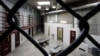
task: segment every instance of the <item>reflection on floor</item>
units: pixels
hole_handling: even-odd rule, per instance
[[[33,45],[28,41],[26,41],[18,47],[13,51],[6,56],[43,56],[41,52]],[[35,39],[36,40],[42,37],[44,37],[44,35],[43,34],[39,34],[34,37]],[[48,48],[49,47],[45,47],[46,51]]]
[[[44,56],[35,46],[28,41],[26,41],[18,47],[13,51],[7,55],[5,56]],[[75,51],[71,53],[72,54],[67,56],[93,56],[91,55],[85,55],[87,54],[79,55],[75,54],[78,53],[78,54],[82,51],[79,51],[75,50]],[[37,42],[39,40],[37,39],[45,38],[44,34],[40,33],[42,34],[37,34],[37,35],[33,37]],[[48,45],[44,47],[43,48],[49,53],[50,53],[49,50],[49,46]],[[47,37],[46,36],[46,38],[47,38]],[[50,54],[50,56],[51,56],[51,55]]]

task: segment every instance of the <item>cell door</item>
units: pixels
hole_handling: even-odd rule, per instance
[[[72,43],[76,38],[76,31],[70,31],[70,43]]]
[[[17,32],[15,34],[15,47],[16,47],[20,45],[20,34],[21,33]]]
[[[7,55],[11,50],[11,35],[9,35],[5,40],[5,51]]]
[[[3,40],[0,44],[0,49],[1,47],[0,52],[0,56],[4,56],[8,54],[10,51],[11,53],[11,36],[9,36]]]

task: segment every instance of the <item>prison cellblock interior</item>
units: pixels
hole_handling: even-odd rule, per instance
[[[0,56],[4,56],[8,54],[8,53],[12,51],[26,40],[25,36],[21,34],[21,33],[16,30],[12,31],[0,44]],[[20,27],[28,34],[32,37],[32,35],[33,37],[35,33],[34,32],[34,28],[36,27],[40,27],[40,25],[36,26],[38,25],[33,24],[32,16],[31,16],[25,12],[22,13],[18,12],[17,11],[16,15],[20,21]],[[0,7],[1,8],[2,8],[0,11],[0,35],[2,35],[10,26],[7,22],[7,20],[6,20],[8,12],[4,11],[2,7]],[[25,13],[27,14],[24,14]]]

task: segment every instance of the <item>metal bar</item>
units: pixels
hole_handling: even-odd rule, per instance
[[[100,4],[97,6],[83,17],[78,14],[75,12],[69,7],[65,4],[64,3],[64,2],[60,0],[56,0],[58,3],[68,11],[79,20],[79,27],[81,31],[81,34],[77,37],[80,37],[76,40],[67,48],[60,53],[55,56],[65,56],[72,52],[75,48],[77,48],[86,37],[97,47],[100,49],[100,44],[94,39],[92,37],[88,32],[89,32],[89,25],[87,21],[98,12],[100,11],[100,7],[99,9],[100,5]],[[32,36],[30,36],[23,30],[19,27],[19,21],[17,17],[16,18],[15,14],[18,10],[21,6],[22,8],[22,5],[28,0],[18,0],[18,1],[14,6],[12,9],[10,9],[0,0],[0,4],[4,7],[7,12],[8,10],[7,21],[10,25],[10,29],[9,27],[8,30],[5,31],[0,37],[0,42],[1,42],[15,29],[22,33],[27,39],[41,51],[44,55],[44,56],[48,56],[48,54],[35,40],[30,37]],[[13,18],[14,16],[14,20],[13,22]]]

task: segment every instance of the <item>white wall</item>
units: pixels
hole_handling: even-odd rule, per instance
[[[53,21],[51,22],[57,23],[57,14],[53,14],[51,15],[47,15],[46,19],[48,20],[45,22]]]
[[[70,13],[66,12],[62,13],[59,13],[58,16],[58,21],[60,24],[60,21],[67,21],[68,24],[73,24],[73,17]]]
[[[45,15],[46,17],[45,18],[45,22],[53,21],[53,23],[60,23],[62,21],[66,21],[68,25],[69,24],[73,24],[73,19],[74,19],[72,15],[67,12],[62,12],[64,13],[59,13],[55,14]]]
[[[50,34],[55,34],[54,38],[55,36],[55,40],[57,40],[57,32],[56,34],[57,30],[57,27],[63,27],[64,29],[64,39],[63,37],[64,44],[68,45],[69,43],[70,38],[69,40],[70,36],[69,38],[70,32],[69,31],[70,29],[73,30],[78,31],[75,33],[77,33],[76,37],[78,37],[80,34],[80,32],[78,28],[77,29],[78,25],[77,27],[78,22],[77,24],[78,20],[76,20],[76,18],[68,13],[60,13],[55,15],[57,15],[57,22],[62,21],[60,20],[68,21],[68,25],[69,24],[73,24],[74,21],[75,26],[74,30],[73,28],[70,28],[71,27],[66,24],[67,25],[63,25],[58,23],[45,23],[45,36],[48,36],[48,26],[50,26]],[[100,43],[100,12],[98,12],[95,16],[91,17],[88,21],[90,25],[90,29],[89,33],[91,33],[94,39],[99,43]],[[87,50],[85,51],[88,51],[88,47],[96,47],[87,39],[83,40],[85,41],[78,47],[81,47],[85,49]],[[86,15],[91,9],[87,9],[83,10],[81,10],[75,11],[82,16],[82,17]],[[49,18],[49,15],[47,15],[47,17],[45,20],[48,20],[45,22],[49,21],[47,18],[48,18],[51,19],[51,17]],[[53,19],[54,16],[52,16],[52,21],[53,20],[55,20],[55,18]],[[75,19],[73,22],[73,17]]]
[[[75,29],[74,30],[76,29],[77,32],[79,29],[77,29],[78,26],[77,26],[78,23],[77,23],[77,20],[75,20],[75,22],[74,22],[74,17],[70,13],[67,12],[57,13],[57,14],[50,14],[50,15],[46,15],[46,17],[45,17],[45,22],[47,22],[47,23],[45,23],[45,27],[44,28],[45,28],[45,36],[48,36],[48,28],[50,26],[50,36],[51,34],[55,34],[54,38],[55,37],[55,40],[57,40],[57,27],[62,27],[63,28],[64,34],[63,35],[64,38],[63,38],[63,41],[64,41],[63,44],[66,44],[69,45],[70,41],[69,41],[70,40],[70,30],[73,30],[73,24],[75,24]],[[61,23],[61,21],[66,21],[67,23],[64,24]],[[53,21],[53,23],[50,23],[49,21]],[[57,22],[56,22],[57,21]],[[78,35],[78,34],[77,35]],[[51,36],[50,37],[51,37]]]
[[[45,36],[48,36],[48,27],[50,27],[50,36],[48,37],[52,37],[51,34],[54,34],[54,39],[56,42],[57,38],[57,27],[62,27],[63,29],[63,44],[68,45],[69,45],[70,41],[69,42],[70,38],[70,30],[72,29],[73,25],[71,24],[66,24],[54,23],[45,23]]]
[[[24,41],[23,38],[25,37],[20,33],[20,43],[21,45]]]

